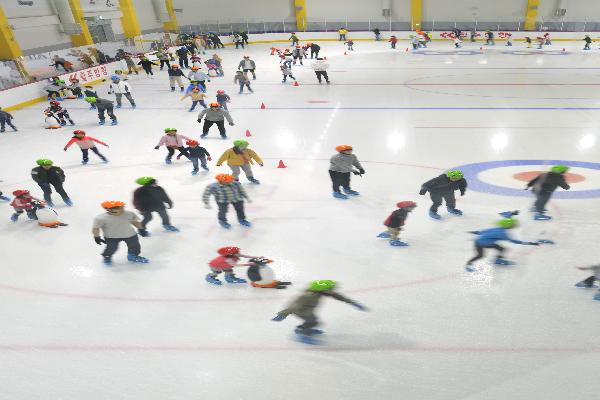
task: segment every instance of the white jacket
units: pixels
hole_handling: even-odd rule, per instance
[[[322,60],[317,60],[312,63],[312,67],[314,71],[325,71],[329,68],[329,64],[325,62]]]
[[[119,81],[118,83],[111,83],[109,87],[109,94],[112,93],[124,94],[125,93],[130,93],[132,92],[131,87],[128,83],[123,81]]]

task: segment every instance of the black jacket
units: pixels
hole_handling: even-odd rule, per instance
[[[166,71],[168,72],[168,76],[180,76],[184,77],[185,75],[183,71],[181,69],[177,68],[177,69],[170,68]]]
[[[97,99],[98,95],[96,91],[89,90],[91,89],[87,89],[83,91],[85,92],[84,93],[85,97],[96,97]]]
[[[61,168],[56,166],[52,166],[47,170],[39,166],[32,169],[31,174],[32,178],[36,183],[41,184],[45,184],[49,183],[56,184],[54,183],[61,184],[65,181],[66,178],[64,172]]]
[[[142,65],[143,68],[146,68],[151,69],[152,65],[159,65],[149,60],[142,60],[137,63],[138,65]]]
[[[467,181],[463,178],[457,181],[452,181],[444,174],[443,174],[424,183],[421,188],[421,192],[425,191],[441,193],[453,192],[459,189],[462,195],[465,192],[467,187]]]
[[[173,204],[163,188],[159,186],[149,185],[139,187],[139,188],[134,191],[133,200],[134,207],[140,211],[154,210],[164,208],[165,203],[172,207]]]
[[[566,190],[570,189],[570,186],[566,182],[564,174],[562,174],[551,172],[541,174],[537,177],[530,181],[527,185],[528,188],[533,186],[535,191],[549,192],[553,192],[559,186]]]
[[[187,58],[189,51],[187,47],[183,47],[185,48],[180,48],[177,50],[176,51],[177,56],[180,58]]]
[[[188,147],[186,149],[191,157],[198,158],[204,158],[205,156],[210,157],[210,155],[207,150],[203,147],[199,146],[195,147],[196,148]]]
[[[0,120],[4,120],[5,121],[9,120],[13,118],[11,114],[5,111],[1,110],[0,111]]]
[[[310,46],[312,52],[316,52],[320,50],[320,46],[314,43]]]
[[[393,211],[384,222],[384,225],[388,227],[394,228],[398,228],[404,225],[406,219],[408,214],[407,210],[403,208]]]

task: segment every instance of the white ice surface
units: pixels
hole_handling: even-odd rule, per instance
[[[199,399],[401,399],[594,399],[598,394],[600,303],[592,301],[593,292],[575,289],[572,285],[588,275],[573,268],[598,262],[598,200],[555,200],[550,203],[551,222],[533,222],[527,210],[532,200],[469,191],[457,201],[465,216],[451,218],[442,207],[442,223],[427,218],[428,198],[417,195],[420,184],[452,166],[483,161],[518,159],[557,159],[598,162],[599,110],[530,109],[541,107],[600,107],[597,49],[586,54],[574,43],[566,55],[505,55],[501,45],[477,55],[425,56],[388,48],[388,43],[359,43],[348,57],[340,43],[324,43],[322,52],[331,64],[331,86],[318,85],[309,66],[293,68],[301,86],[282,85],[276,57],[268,55],[268,45],[256,45],[247,50],[220,49],[227,75],[209,83],[210,100],[221,87],[232,96],[231,112],[237,126],[227,128],[231,139],[241,138],[249,128],[251,147],[267,160],[264,168],[254,167],[260,186],[245,185],[254,202],[246,207],[253,228],[224,231],[217,224],[215,210],[205,210],[200,202],[203,189],[219,171],[214,161],[231,142],[220,140],[215,130],[202,143],[213,156],[210,172],[192,177],[190,162],[163,163],[164,150],[153,150],[165,127],[177,127],[182,134],[198,139],[201,128],[178,92],[171,94],[165,72],[157,72],[154,79],[137,76],[130,80],[139,108],[116,110],[120,125],[98,127],[96,114],[80,101],[64,102],[79,128],[111,145],[101,149],[112,161],[104,166],[91,154],[91,165],[81,166],[78,147],[62,152],[72,130],[44,131],[40,104],[12,113],[21,132],[0,135],[0,189],[6,193],[25,187],[42,196],[28,174],[37,158],[50,157],[67,172],[66,188],[76,205],[67,209],[56,196],[57,212],[69,226],[52,231],[22,220],[12,225],[9,205],[0,203],[0,400]],[[104,268],[90,231],[92,218],[101,212],[100,201],[120,198],[130,204],[135,178],[145,175],[155,176],[175,202],[171,221],[182,230],[177,234],[163,232],[157,217],[150,223],[151,238],[142,238],[142,254],[153,261],[147,265],[129,265],[121,247],[112,268]],[[291,341],[295,318],[276,323],[269,320],[312,279],[340,280],[342,292],[371,308],[364,314],[345,304],[326,299],[318,313],[327,332],[324,346],[310,347]],[[487,261],[475,275],[463,272],[464,262],[472,256],[472,236],[467,231],[490,227],[500,210],[522,209],[522,226],[515,235],[527,239],[552,238],[556,246],[524,247],[509,244],[508,256],[519,264],[512,268],[493,268]],[[243,285],[209,286],[204,280],[208,262],[222,245],[239,245],[246,253],[271,257],[278,276],[295,284],[285,291],[262,290]],[[353,187],[363,195],[345,202],[332,199],[328,175],[328,160],[337,144],[352,144],[367,172],[362,178],[353,177]],[[412,246],[398,249],[375,237],[398,200],[416,200],[420,206],[409,216],[402,238]],[[250,54],[258,64],[254,94],[237,95],[232,72],[243,54]],[[577,170],[588,178],[581,189],[599,188],[600,178],[595,171]],[[499,182],[508,187],[522,186],[509,178],[516,170],[500,171]],[[450,43],[434,43],[434,50],[451,51]],[[289,168],[274,168],[281,158]],[[106,98],[106,84],[97,89]]]

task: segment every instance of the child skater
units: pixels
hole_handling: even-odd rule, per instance
[[[281,72],[282,70],[283,78],[282,83],[284,83],[288,80],[287,79],[288,76],[295,81],[296,81],[296,79],[292,74],[292,70],[284,64],[280,66]]]
[[[231,102],[231,100],[230,96],[226,94],[225,90],[217,90],[217,95],[216,97],[217,101],[221,106],[223,108],[228,111],[228,108],[227,103]]]
[[[399,240],[399,236],[408,214],[414,210],[418,205],[412,201],[401,201],[395,205],[399,208],[392,212],[384,222],[384,224],[387,228],[387,231],[379,234],[377,237],[389,239],[389,244],[392,246],[408,246],[408,244]]]
[[[234,275],[233,270],[234,267],[249,266],[249,264],[238,264],[239,258],[252,258],[254,257],[241,254],[239,247],[229,246],[218,249],[217,252],[219,256],[210,261],[209,264],[211,271],[205,278],[207,282],[216,285],[222,285],[222,282],[217,278],[219,274],[224,273],[225,275],[225,281],[228,283],[246,283],[245,279],[238,278]]]
[[[199,89],[201,88],[193,88],[190,92],[185,94],[181,99],[183,101],[185,98],[190,97],[192,101],[192,105],[188,111],[190,112],[194,111],[195,108],[197,104],[200,104],[203,108],[207,109],[207,106],[204,100],[204,99],[208,97]]]
[[[85,131],[81,130],[75,130],[73,133],[74,136],[67,143],[64,148],[64,151],[67,151],[70,146],[75,143],[80,147],[82,154],[82,164],[87,164],[89,160],[88,153],[90,150],[96,154],[104,163],[108,162],[107,158],[102,154],[98,150],[94,143],[100,144],[106,147],[109,147],[109,145],[91,136],[87,136]]]
[[[354,43],[352,39],[349,39],[345,42],[344,42],[348,47],[348,51],[354,51],[353,47]]]
[[[206,161],[212,161],[211,157],[207,150],[203,147],[199,146],[198,141],[194,140],[187,140],[185,144],[189,146],[186,149],[190,156],[190,158],[193,164],[193,168],[192,175],[197,175],[199,170],[198,165],[200,162],[200,166],[206,171],[210,171],[207,166]]]

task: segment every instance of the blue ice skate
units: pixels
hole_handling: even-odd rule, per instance
[[[80,163],[84,165],[88,164],[88,160],[84,160]]]
[[[240,225],[241,225],[245,227],[249,228],[251,227],[251,223],[249,221],[245,220],[241,220],[239,221]]]
[[[209,274],[209,275],[206,276],[205,279],[207,282],[215,285],[222,285],[222,282],[218,279],[214,277]]]
[[[72,207],[73,205],[73,204],[72,200],[68,199],[64,199],[65,204],[69,207]]]
[[[551,240],[545,239],[539,239],[537,242],[540,244],[548,244],[552,245],[556,243],[555,242]]]
[[[454,215],[461,216],[463,215],[463,212],[461,210],[454,208],[447,207],[447,211],[452,214]]]
[[[392,236],[387,232],[383,232],[379,234],[376,236],[379,238],[384,238],[388,239]]]
[[[503,258],[497,258],[494,263],[496,264],[494,265],[509,266],[515,265],[517,264],[513,261],[507,260]]]
[[[149,260],[146,258],[141,256],[130,254],[128,254],[127,257],[128,261],[132,262],[141,263],[149,263]]]
[[[194,170],[190,173],[193,175],[198,175],[198,170]]]
[[[400,247],[404,247],[409,246],[408,244],[399,240],[390,240],[389,242],[390,246]]]
[[[133,104],[131,105],[132,109],[136,109],[137,107],[137,105],[135,104]]]
[[[343,190],[346,195],[355,196],[359,196],[360,194],[360,193],[351,189],[343,189]]]
[[[10,201],[10,198],[5,196],[0,196],[0,200],[5,201]]]
[[[441,216],[438,213],[431,210],[429,212],[429,216],[433,219],[437,220],[441,220]]]
[[[333,196],[334,198],[343,199],[348,199],[348,197],[346,195],[339,192],[333,192]]]
[[[111,257],[103,257],[103,264],[107,266],[111,266],[112,265],[112,261]]]
[[[209,168],[205,166],[201,166],[202,169],[206,171],[209,171]]]
[[[99,123],[99,125],[105,125],[105,120],[100,120]]]
[[[172,164],[172,163],[171,159],[165,159],[165,163],[168,165]]]
[[[231,225],[228,222],[219,220],[219,224],[225,229],[231,229]]]
[[[252,177],[253,178],[248,178],[249,181],[254,184],[260,184],[260,181]]]
[[[536,213],[534,217],[534,220],[538,221],[543,220],[550,220],[553,218],[549,216],[544,214],[545,213]]]
[[[13,214],[12,215],[10,219],[13,223],[16,222],[17,222],[19,215],[15,213]]]
[[[296,341],[306,344],[313,345],[318,345],[322,343],[321,341],[311,336],[302,334],[296,334],[295,337]]]
[[[116,120],[112,120],[111,123],[112,126],[114,126],[118,124],[118,121]]]
[[[312,329],[308,329],[308,334],[313,335],[319,335],[324,333],[324,331],[323,330],[311,328]],[[307,331],[301,328],[296,328],[295,331],[296,334],[301,335],[305,334],[306,332]]]
[[[468,272],[475,272],[476,270],[474,266],[470,264],[468,264],[465,266],[465,270]]]
[[[123,106],[121,104],[117,104],[115,108],[119,109]]]
[[[239,278],[232,274],[228,274],[230,275],[225,275],[225,279],[227,283],[246,283],[247,281],[245,279]]]
[[[598,288],[598,285],[594,284],[595,283],[589,284],[588,284],[583,281],[582,281],[575,284],[575,287],[589,289]]]
[[[598,293],[594,295],[593,300],[595,300],[600,301],[600,293]]]
[[[66,121],[61,121],[59,122],[60,126],[66,126]]]
[[[177,227],[170,225],[163,225],[164,229],[168,231],[175,232],[179,232],[179,229]]]

